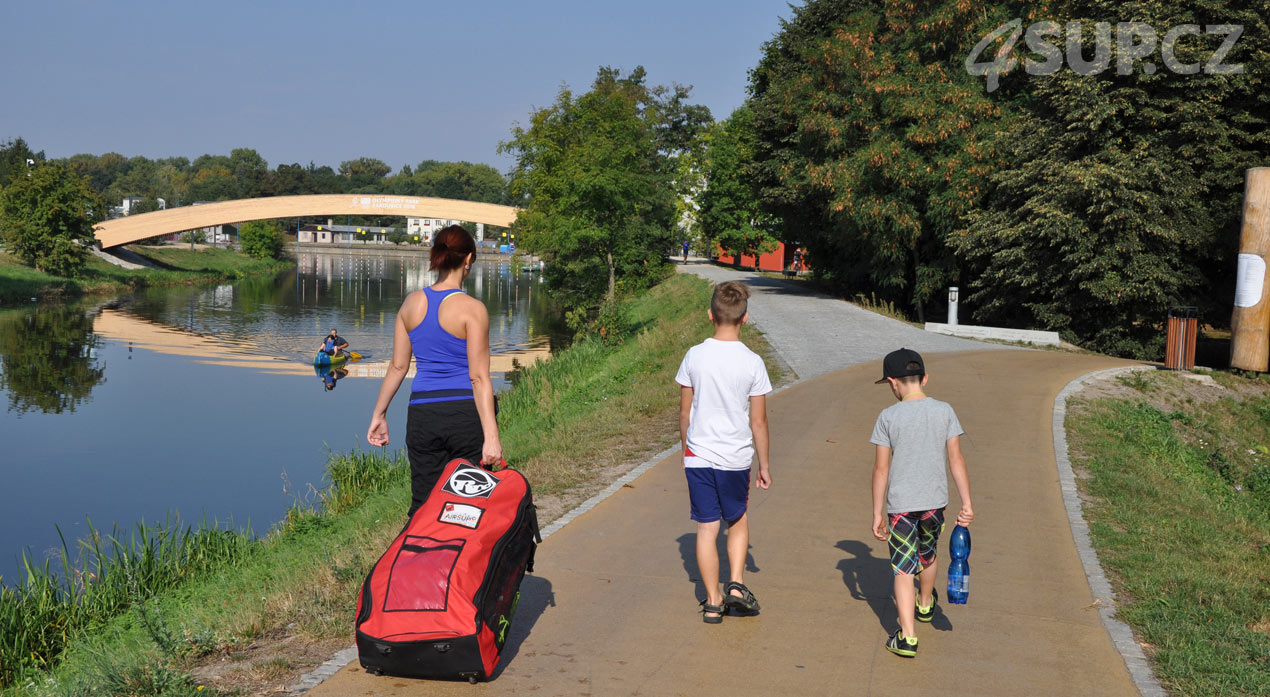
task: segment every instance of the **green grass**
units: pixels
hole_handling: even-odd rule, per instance
[[[1121,383],[1142,394],[1142,398],[1109,398],[1077,403],[1066,425],[1079,465],[1091,475],[1081,486],[1089,501],[1084,509],[1100,559],[1116,584],[1119,601],[1117,616],[1132,626],[1153,662],[1156,675],[1174,695],[1202,696],[1267,694],[1270,684],[1270,392],[1263,383],[1226,375],[1220,381],[1241,391],[1216,398],[1191,394],[1177,386],[1178,376],[1146,375]]]
[[[94,256],[90,256],[82,272],[75,278],[60,277],[38,271],[24,265],[8,254],[0,252],[0,305],[30,302],[31,298],[49,299],[86,294],[119,293],[146,287],[219,281],[275,273],[286,267],[290,262],[260,260],[227,250],[215,248],[191,250],[185,246],[138,248],[134,250],[156,262],[160,268],[131,270],[116,266]]]
[[[282,631],[315,642],[348,636],[355,595],[366,572],[401,528],[409,499],[409,469],[403,453],[356,452],[331,456],[327,469],[327,487],[310,501],[297,501],[286,517],[239,562],[185,578],[184,582],[154,594],[151,601],[119,608],[123,613],[66,635],[64,649],[51,672],[28,667],[4,695],[86,695],[107,682],[122,694],[155,695],[193,694],[197,684],[187,676],[198,663],[243,648],[261,635]],[[583,339],[544,362],[521,370],[512,389],[500,399],[500,433],[510,463],[525,473],[537,493],[561,491],[593,480],[603,464],[636,462],[678,441],[678,391],[673,378],[685,350],[713,333],[703,311],[709,304],[711,285],[696,277],[676,276],[621,306],[627,339],[611,347],[596,339]],[[774,383],[782,379],[760,334],[747,328],[742,339],[767,358]],[[280,662],[263,656],[252,672],[272,678],[286,671]],[[123,676],[140,686],[126,689],[110,674]]]

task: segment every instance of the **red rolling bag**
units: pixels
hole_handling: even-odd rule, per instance
[[[368,574],[358,599],[355,625],[360,664],[370,673],[422,678],[488,680],[497,665],[519,597],[519,587],[525,572],[532,569],[535,544],[541,541],[529,485],[519,472],[505,468],[492,473],[459,458],[448,463],[430,495]]]

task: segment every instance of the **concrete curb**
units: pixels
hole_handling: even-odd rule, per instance
[[[1122,658],[1139,693],[1145,697],[1169,697],[1155,678],[1150,665],[1128,625],[1116,618],[1115,596],[1110,583],[1101,566],[1090,538],[1089,527],[1084,519],[1074,472],[1070,459],[1065,427],[1068,399],[1081,390],[1091,379],[1155,369],[1151,366],[1131,366],[1104,370],[1088,373],[1068,383],[1055,399],[1052,424],[1055,456],[1062,495],[1076,547],[1104,627]]]
[[[1041,346],[1052,346],[1057,347],[1061,345],[1061,340],[1058,332],[993,327],[970,325],[953,325],[942,323],[926,322],[923,329],[934,333],[973,339],[987,339],[1023,343]]]

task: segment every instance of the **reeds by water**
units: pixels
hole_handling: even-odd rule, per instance
[[[88,521],[89,534],[77,542],[77,556],[73,556],[63,536],[59,555],[40,564],[23,555],[25,581],[19,586],[0,585],[0,686],[9,684],[25,673],[47,668],[75,634],[117,615],[135,603],[206,571],[242,561],[252,550],[250,533],[221,529],[204,521],[202,528],[181,525],[180,519],[170,518],[160,525],[137,524],[130,532],[116,527],[105,536]]]
[[[130,531],[116,527],[105,536],[88,521],[88,535],[69,546],[63,536],[59,553],[40,562],[23,556],[25,580],[19,585],[6,585],[0,577],[0,688],[34,672],[49,669],[66,646],[77,635],[123,613],[156,594],[210,572],[242,563],[261,547],[250,531],[226,530],[204,520],[201,526],[183,526],[178,518],[170,518],[160,525],[138,524]],[[357,506],[373,493],[408,480],[409,466],[404,453],[355,452],[331,455],[326,470],[326,487],[316,493],[316,506],[297,501],[270,536],[275,537],[320,526],[332,517]]]

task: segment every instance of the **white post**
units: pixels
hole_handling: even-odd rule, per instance
[[[958,325],[958,312],[959,288],[954,286],[949,288],[948,295],[948,316],[947,323],[950,325]]]

